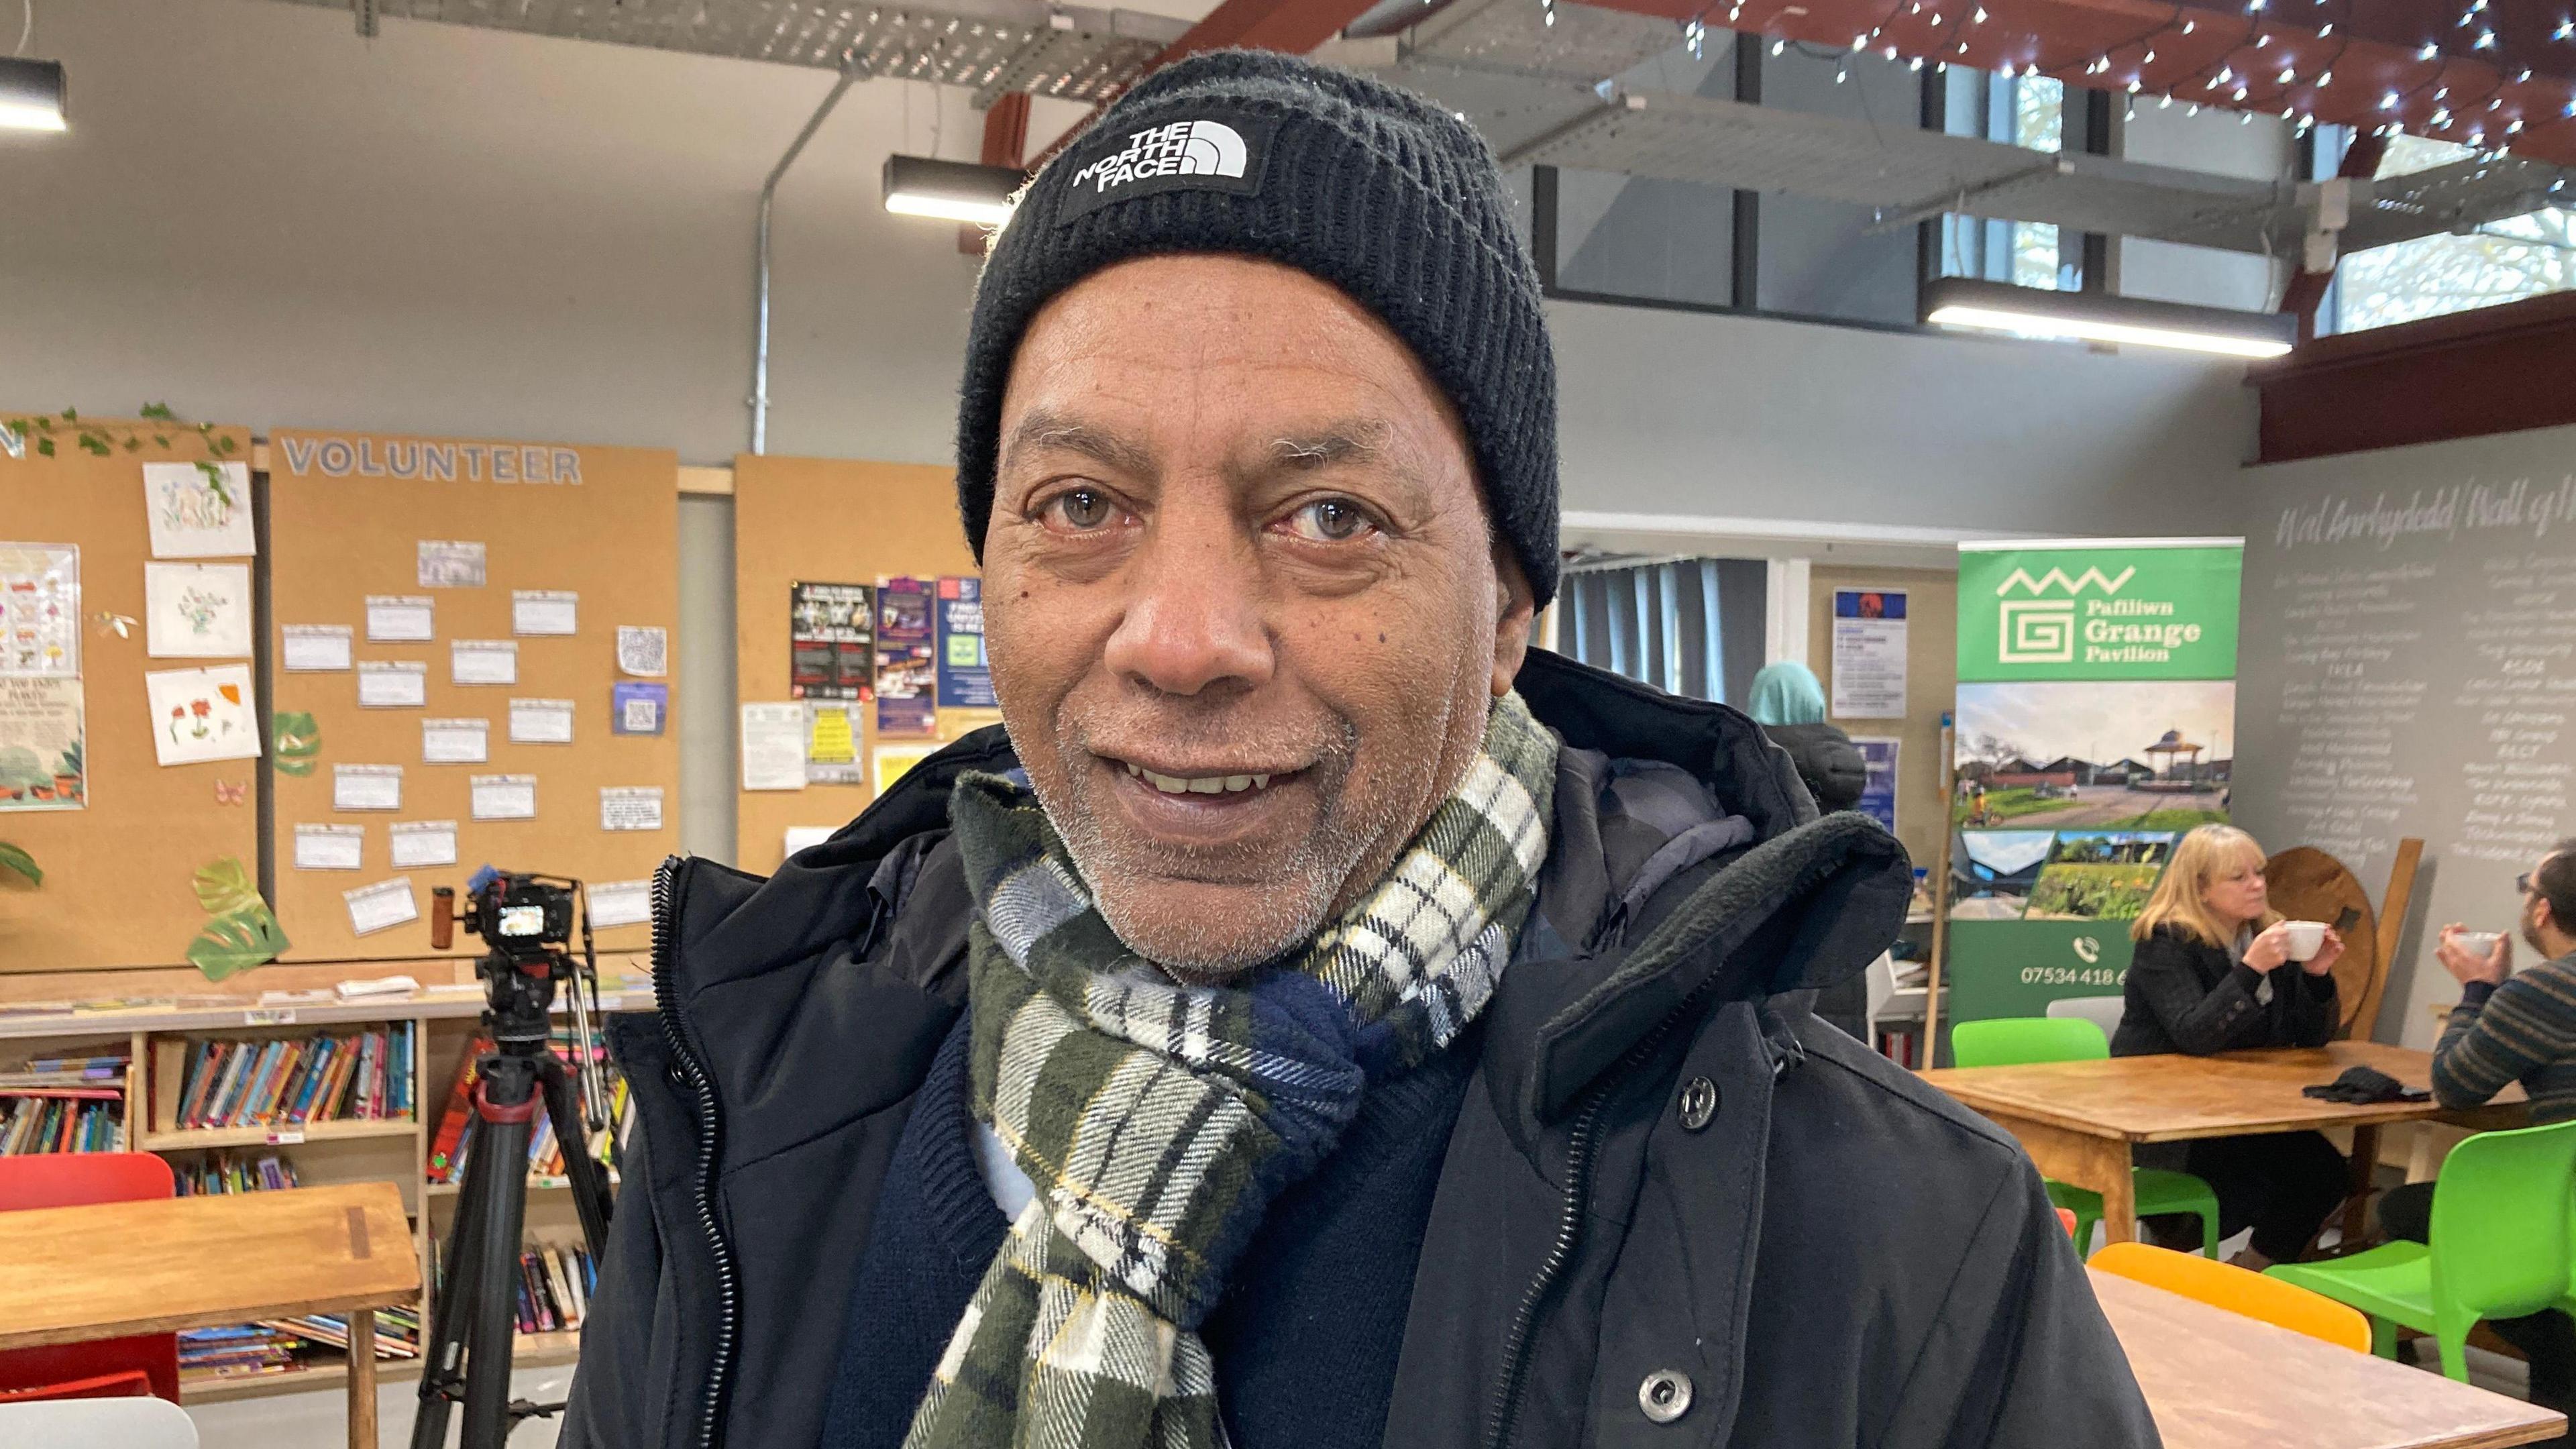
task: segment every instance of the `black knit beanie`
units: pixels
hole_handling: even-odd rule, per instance
[[[1550,601],[1559,576],[1555,372],[1535,271],[1518,236],[1491,150],[1465,122],[1414,94],[1361,76],[1272,52],[1224,51],[1189,57],[1152,75],[1124,95],[1032,181],[989,255],[979,282],[961,387],[957,452],[959,503],[969,543],[979,558],[992,503],[1003,389],[1028,322],[1050,298],[1104,267],[1138,256],[1175,253],[1238,253],[1291,265],[1337,287],[1383,320],[1414,352],[1459,412],[1496,532],[1516,554],[1540,605]]]

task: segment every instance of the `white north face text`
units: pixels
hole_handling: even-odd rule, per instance
[[[1243,178],[1249,153],[1241,134],[1222,122],[1203,119],[1173,123],[1132,133],[1125,149],[1087,164],[1073,177],[1073,187],[1099,196],[1130,182],[1159,177],[1198,175]]]

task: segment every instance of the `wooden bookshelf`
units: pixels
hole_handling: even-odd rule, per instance
[[[415,1137],[421,1125],[410,1117],[381,1119],[338,1119],[296,1124],[284,1123],[254,1124],[236,1127],[130,1132],[137,1149],[156,1152],[241,1147],[284,1147],[354,1139]]]
[[[129,1149],[169,1155],[177,1167],[210,1150],[274,1151],[290,1163],[303,1184],[391,1180],[402,1190],[426,1284],[433,1281],[431,1242],[451,1225],[459,1187],[427,1180],[427,1157],[453,1083],[479,1030],[481,996],[448,988],[358,1001],[152,1003],[114,1010],[12,1014],[0,1010],[0,1067],[35,1058],[123,1054],[129,1058],[124,1088],[124,1141]],[[414,1030],[412,1115],[188,1129],[175,1127],[180,1077],[193,1044],[209,1038],[252,1040],[353,1034],[403,1023]],[[207,1403],[278,1394],[340,1390],[347,1378],[346,1359],[326,1349],[310,1351],[309,1366],[292,1370],[182,1381],[182,1403]],[[531,1244],[576,1245],[582,1239],[563,1178],[531,1176],[526,1238]],[[578,1359],[579,1330],[518,1335],[514,1367],[560,1366]],[[650,986],[634,981],[602,993],[606,1012],[651,1009]],[[379,1358],[379,1379],[408,1379],[420,1372],[418,1358]]]

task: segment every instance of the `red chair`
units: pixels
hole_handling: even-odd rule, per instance
[[[167,1333],[0,1351],[0,1400],[106,1397],[145,1393],[178,1402],[177,1335]],[[174,1181],[168,1163],[150,1153],[72,1153],[0,1157],[0,1211],[66,1207],[174,1196]]]

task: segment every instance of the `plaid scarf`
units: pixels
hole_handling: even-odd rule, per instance
[[[958,1323],[905,1440],[906,1449],[1216,1449],[1224,1444],[1210,1354],[1197,1332],[1271,1200],[1322,1162],[1357,1112],[1366,1084],[1401,1073],[1446,1047],[1489,1000],[1529,908],[1547,842],[1557,745],[1515,693],[1493,704],[1481,754],[1371,893],[1297,953],[1225,987],[1180,986],[1121,944],[1101,917],[1033,794],[993,775],[958,783],[950,814],[980,911],[969,932],[973,1104],[1037,1187]]]

